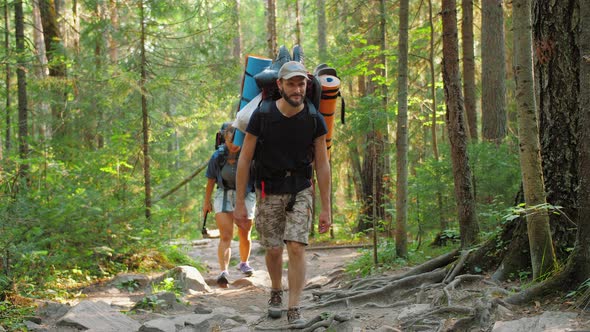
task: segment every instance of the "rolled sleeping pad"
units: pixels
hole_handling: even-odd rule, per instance
[[[257,74],[261,72],[272,64],[272,60],[268,58],[257,56],[252,55],[248,55],[246,58],[245,70],[243,78],[241,94],[240,105],[239,110],[240,110],[261,92],[254,78]]]
[[[334,122],[334,115],[335,115],[340,86],[340,81],[338,77],[331,75],[320,75],[319,79],[322,89],[319,111],[324,117],[327,126],[328,132],[326,136],[326,143],[328,151],[328,156],[330,156],[330,149],[332,145],[332,141]]]
[[[246,55],[245,71],[243,77],[241,90],[240,93],[241,95],[238,112],[244,108],[248,103],[258,95],[261,91],[257,84],[254,77],[272,64],[272,59],[264,57],[252,55]],[[241,146],[245,136],[244,132],[239,129],[235,131],[233,142],[236,145]]]

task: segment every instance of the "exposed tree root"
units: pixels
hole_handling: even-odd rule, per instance
[[[406,330],[420,322],[431,316],[444,314],[465,315],[473,315],[473,309],[468,307],[458,306],[450,306],[448,307],[444,307],[433,309],[424,313],[423,313],[412,319],[402,323],[402,327]]]
[[[530,302],[536,299],[564,289],[564,285],[571,285],[572,274],[571,269],[567,269],[546,280],[509,297],[505,299],[505,302],[514,305],[522,305]]]
[[[313,293],[315,303],[307,305],[305,309],[313,309],[327,308],[331,309],[372,308],[384,309],[404,307],[405,313],[398,318],[401,330],[417,330],[455,331],[486,330],[491,327],[492,317],[499,305],[513,311],[513,304],[521,304],[541,295],[552,289],[559,289],[558,285],[568,280],[568,273],[559,275],[544,283],[526,290],[515,295],[482,275],[474,274],[461,274],[461,271],[470,270],[467,265],[477,259],[473,256],[482,253],[476,249],[459,253],[455,251],[431,260],[401,274],[393,276],[363,278],[346,283],[342,288],[325,291],[317,291]],[[322,318],[297,329],[305,331],[336,328],[338,323],[334,318],[327,317]],[[423,313],[425,303],[432,308]],[[456,319],[448,319],[449,315]],[[500,299],[507,296],[506,300]]]
[[[398,275],[387,277],[372,277],[359,279],[349,284],[346,288],[351,289],[350,293],[346,294],[341,294],[335,295],[333,291],[319,291],[313,292],[314,297],[323,298],[329,298],[332,296],[337,297],[347,297],[362,293],[362,291],[378,289],[385,287],[393,282],[412,276],[421,275],[445,266],[453,262],[456,258],[458,254],[458,249],[451,252],[440,256],[439,256],[413,268],[405,273]]]
[[[366,303],[361,306],[361,307],[366,308],[393,308],[398,307],[407,306],[411,305],[415,303],[414,301],[400,301],[390,304],[380,304],[372,302]]]
[[[327,329],[336,322],[337,323],[346,321],[350,320],[350,316],[341,314],[334,314],[332,315],[317,315],[303,323],[297,324],[290,324],[281,326],[263,327],[255,327],[256,330],[265,331],[288,330],[294,329],[296,330],[300,330],[303,332],[311,332],[317,329],[322,327]]]
[[[466,250],[465,250],[461,252],[461,255],[458,261],[453,268],[449,270],[449,272],[443,281],[443,283],[448,283],[452,281],[459,273],[463,268],[466,261],[469,255],[470,251]]]
[[[430,284],[440,282],[444,277],[446,273],[444,269],[438,269],[434,271],[408,277],[394,281],[385,286],[363,292],[355,291],[335,291],[330,294],[324,291],[323,296],[328,301],[311,306],[311,308],[332,307],[338,307],[349,308],[350,306],[361,305],[367,302],[374,301],[388,303],[394,296],[396,292],[418,287],[423,284]],[[317,297],[320,301],[323,298]]]

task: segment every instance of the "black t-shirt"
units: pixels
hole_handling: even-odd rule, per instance
[[[255,155],[257,172],[256,187],[261,189],[261,181],[265,181],[265,192],[277,194],[286,193],[295,193],[312,185],[309,178],[301,176],[301,172],[312,163],[314,157],[313,152],[314,139],[327,133],[327,127],[323,117],[319,113],[314,117],[309,114],[307,103],[303,110],[291,117],[284,116],[278,109],[275,102],[271,102],[270,111],[264,114],[258,109],[253,112],[246,131],[258,138]],[[285,171],[291,171],[298,174],[297,176],[285,176]],[[263,130],[261,121],[265,121]]]

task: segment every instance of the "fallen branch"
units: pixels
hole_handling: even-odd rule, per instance
[[[170,195],[175,192],[184,185],[190,181],[197,175],[207,167],[208,163],[208,161],[199,166],[194,172],[174,187],[165,193],[154,200],[153,199],[153,203],[156,203]]]

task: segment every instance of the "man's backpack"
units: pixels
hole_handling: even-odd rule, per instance
[[[341,123],[345,124],[345,104],[340,93],[340,81],[334,68],[330,67],[326,64],[320,64],[315,69],[313,74],[308,74],[309,84],[307,85],[306,100],[310,115],[314,118],[314,124],[319,112],[323,115],[328,129],[328,133],[326,137],[328,150],[331,146],[333,122],[333,117],[335,113],[335,99],[341,97]],[[297,44],[293,49],[293,55],[291,56],[287,47],[283,46],[280,47],[277,57],[270,66],[254,76],[255,81],[261,90],[261,100],[259,106],[259,112],[265,113],[270,111],[270,102],[277,100],[281,97],[276,82],[278,78],[278,72],[282,65],[290,61],[296,61],[303,62],[304,57],[302,48]],[[262,125],[264,128],[264,120]]]

